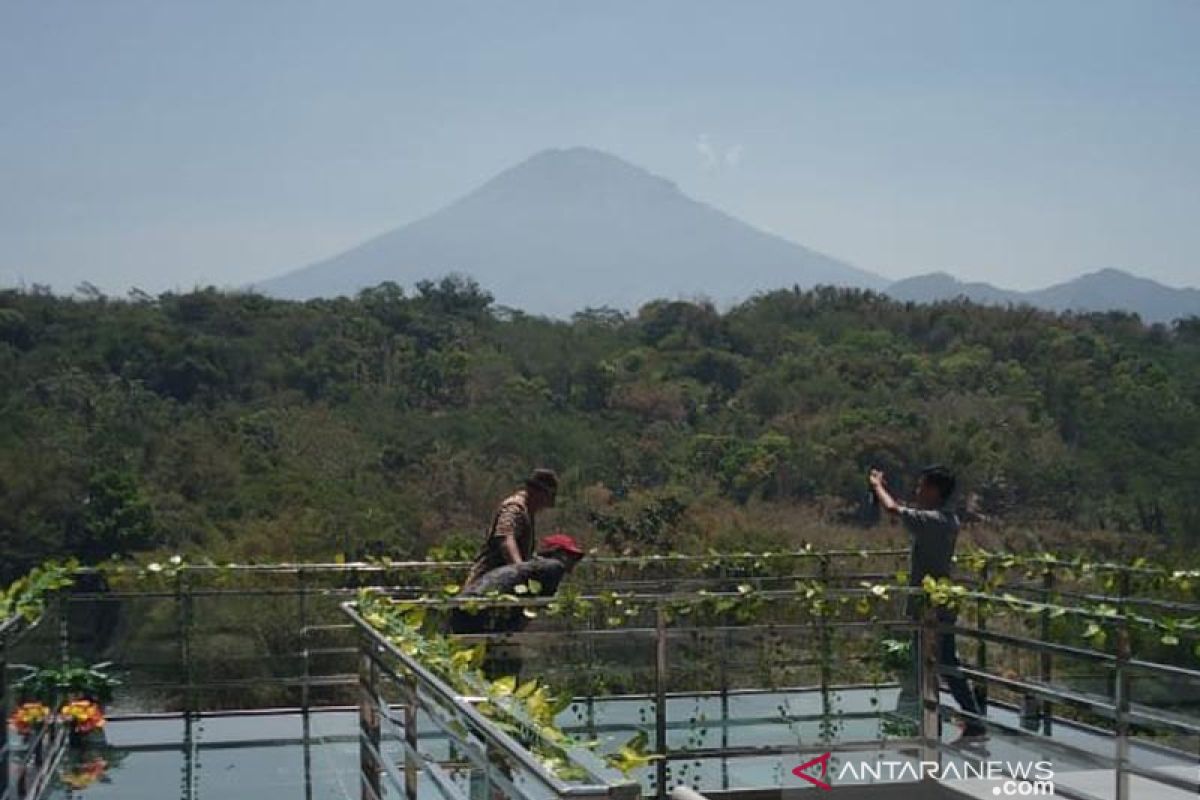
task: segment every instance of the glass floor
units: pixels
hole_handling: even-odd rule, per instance
[[[181,718],[111,720],[106,730],[107,746],[68,758],[49,797],[124,800],[226,798],[252,798],[256,800],[338,800],[359,797],[357,712],[352,710],[313,710],[308,716],[288,711],[200,717],[187,726]],[[668,728],[671,745],[689,749],[775,747],[786,751],[777,755],[743,754],[670,761],[669,781],[705,791],[763,788],[813,788],[790,771],[802,762],[832,749],[828,772],[842,783],[896,782],[846,776],[845,764],[875,764],[882,760],[918,763],[919,753],[892,743],[860,753],[838,752],[838,742],[867,742],[881,740],[883,724],[877,710],[895,708],[898,689],[847,689],[832,695],[830,722],[794,718],[821,713],[820,695],[814,691],[773,691],[669,698],[669,719],[682,721]],[[1113,797],[1111,768],[1060,747],[1064,744],[1102,756],[1112,756],[1113,741],[1081,728],[1056,723],[1053,742],[1032,739],[1020,733],[1017,713],[992,706],[988,718],[1000,725],[986,745],[947,752],[942,762],[1019,761],[1051,760],[1060,796],[1073,785],[1097,798]],[[653,741],[654,715],[651,702],[642,696],[580,702],[565,710],[559,721],[566,730],[600,742],[598,753],[612,752],[641,730]],[[1200,774],[1200,759],[1148,745],[1134,744],[1130,757],[1140,767],[1179,774]],[[982,787],[951,783],[967,796],[990,796],[992,783]],[[653,792],[654,767],[633,773],[648,794]],[[441,751],[433,729],[421,732],[435,756]],[[1154,787],[1154,800],[1175,798],[1174,789]],[[398,743],[384,742],[385,756],[398,758]],[[945,725],[947,742],[958,733],[954,725]]]
[[[257,800],[310,800],[314,798],[339,800],[359,796],[357,718],[356,711],[314,711],[308,715],[307,737],[302,713],[286,712],[229,716],[205,716],[192,721],[190,735],[183,719],[113,720],[105,727],[107,745],[73,757],[69,754],[49,798],[86,798],[90,800],[160,800],[177,797],[187,800],[203,798],[253,798]],[[96,765],[97,758],[105,763],[102,768]]]

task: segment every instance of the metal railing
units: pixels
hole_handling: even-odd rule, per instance
[[[181,565],[165,576],[96,591],[71,591],[61,594],[63,602],[52,611],[64,633],[56,660],[115,660],[114,669],[131,674],[137,690],[166,698],[150,707],[126,711],[118,704],[117,716],[166,711],[191,714],[223,707],[286,706],[304,710],[315,704],[352,704],[357,681],[356,646],[351,626],[338,616],[338,605],[368,586],[399,596],[420,595],[462,578],[470,562],[402,562],[296,563],[249,565]],[[682,555],[588,558],[571,579],[577,587],[624,591],[657,590],[666,581],[701,587],[734,580],[749,582],[760,588],[791,584],[795,579],[820,577],[845,582],[889,578],[907,550],[887,550],[774,553],[765,558],[780,567],[779,574],[769,575],[751,565],[764,559],[762,554],[724,554],[719,557]],[[141,620],[144,629],[155,629],[174,654],[167,660],[145,662],[124,656],[112,642],[97,648],[78,641],[100,609],[123,604],[154,604],[158,618]],[[229,649],[213,644],[218,635],[254,634],[264,614],[270,614],[276,640],[244,659],[244,671]],[[221,616],[231,617],[220,629],[206,629],[206,617]],[[218,654],[223,677],[209,676],[213,654]],[[889,567],[863,571],[857,565],[881,561]],[[675,578],[681,565],[696,569],[696,574]],[[211,697],[224,694],[231,702],[215,704]]]
[[[186,718],[227,707],[283,706],[300,709],[354,703],[354,687],[363,687],[362,629],[339,614],[340,606],[367,585],[401,597],[415,597],[460,578],[468,565],[459,561],[336,564],[186,565],[146,582],[115,580],[107,590],[64,592],[41,623],[53,639],[43,654],[54,663],[117,657],[114,669],[129,676],[110,716],[115,719],[171,712]],[[1137,656],[1127,639],[1115,638],[1110,651],[1055,642],[1049,612],[1042,615],[1035,635],[998,627],[985,611],[987,597],[1003,592],[1042,601],[1051,599],[1112,603],[1128,614],[1158,612],[1187,615],[1200,611],[1189,599],[1136,597],[1132,587],[1163,572],[1110,564],[1103,572],[1117,576],[1114,587],[1095,586],[1096,575],[1081,575],[1071,562],[1039,562],[1040,577],[1018,577],[971,598],[977,614],[965,614],[951,630],[962,640],[977,643],[974,658],[964,658],[963,673],[980,685],[1037,703],[1036,723],[1044,740],[1069,749],[1058,729],[1083,730],[1089,723],[1112,740],[1108,758],[1097,760],[1113,771],[1118,799],[1130,798],[1130,778],[1149,779],[1187,791],[1197,783],[1142,765],[1134,755],[1147,745],[1138,736],[1144,729],[1167,730],[1185,737],[1198,736],[1195,713],[1175,714],[1137,702],[1137,686],[1148,678],[1195,684],[1197,671],[1179,664],[1159,664]],[[722,589],[746,582],[760,595],[786,597],[796,579],[821,581],[831,592],[855,593],[859,581],[889,581],[908,554],[906,550],[853,551],[586,559],[571,579],[582,590],[615,589],[663,598],[666,587]],[[98,609],[109,604],[123,609],[116,615],[139,623],[115,634],[117,641],[141,627],[157,627],[160,637],[153,649],[131,639],[94,650],[79,638]],[[821,694],[823,707],[840,685],[819,651],[831,648],[827,633],[851,629],[852,624],[827,619],[814,628],[805,622],[816,658],[806,665],[820,672],[806,689]],[[233,648],[220,638],[253,629],[269,611],[273,638],[241,662],[228,656]],[[18,750],[4,737],[0,800],[29,796],[12,793],[32,749]],[[672,637],[679,632],[653,623],[619,632],[652,640],[655,660],[662,654],[664,677],[672,671]],[[1104,675],[1110,696],[1076,686],[1060,665],[1065,661],[1087,663]],[[6,714],[12,702],[7,655],[27,627],[9,621],[0,654],[0,693]],[[910,743],[944,751],[933,732],[948,710],[935,692],[936,706],[917,722],[925,726]],[[684,759],[750,752],[731,747],[680,750],[654,767],[656,772]],[[1001,669],[1018,651],[1036,660],[1035,666],[1015,678]],[[384,714],[380,705],[380,731],[404,734],[403,720]],[[45,767],[61,743],[49,736],[35,761]],[[646,698],[671,700],[666,677]],[[667,736],[655,719],[652,745],[657,748]],[[230,669],[216,676],[210,668],[216,655]],[[878,748],[879,742],[862,741],[838,746]],[[141,663],[154,648],[162,658],[155,664]],[[521,634],[529,640],[560,635],[548,632]],[[599,630],[579,634],[598,639],[615,634]],[[991,718],[987,724],[1000,731],[1004,725]],[[1035,732],[1016,725],[1026,738]]]
[[[418,797],[421,777],[446,800],[463,800],[463,792],[422,744],[421,719],[428,720],[450,747],[453,759],[464,761],[484,798],[492,798],[494,786],[509,798],[605,798],[631,800],[641,794],[636,784],[621,778],[584,750],[573,748],[557,748],[567,763],[581,774],[576,780],[567,781],[547,768],[537,756],[474,707],[472,699],[456,691],[418,661],[378,635],[349,603],[343,608],[362,636],[360,682],[362,798],[374,800],[384,797],[382,783],[410,798]],[[397,770],[383,753],[381,742],[386,728],[402,746],[403,771]],[[403,721],[395,719],[396,704],[387,702],[385,687],[399,692]],[[524,731],[536,736],[530,727]]]
[[[243,564],[228,565],[186,564],[148,572],[144,569],[80,569],[91,580],[50,598],[43,618],[33,627],[48,634],[23,643],[25,651],[17,658],[11,648],[31,626],[16,618],[5,621],[0,650],[0,709],[6,722],[14,698],[10,680],[14,660],[42,665],[108,660],[125,682],[106,714],[113,721],[180,716],[189,732],[202,714],[238,715],[259,708],[294,708],[306,714],[311,709],[351,706],[359,678],[354,627],[339,616],[338,605],[368,585],[401,595],[418,594],[460,579],[470,565],[466,562],[386,562]],[[787,581],[818,559],[817,553],[803,552],[771,554],[769,561],[782,567],[770,578],[752,565],[764,556],[752,554],[725,555],[715,567],[711,556],[618,557],[590,559],[575,575],[577,583],[624,589],[659,583],[682,566],[696,569],[692,581],[717,582],[756,572],[760,583]],[[0,800],[29,797],[35,772],[48,782],[67,737],[57,725],[55,735],[30,738],[33,747],[19,749],[14,737],[0,737]],[[275,639],[241,658],[222,636],[247,636],[263,625],[262,617],[268,614]],[[820,554],[821,559],[854,563],[872,559],[895,560],[902,550]],[[118,620],[110,636],[99,636],[96,630],[109,616]],[[220,663],[223,673],[212,675],[212,663]]]
[[[1130,787],[1133,777],[1149,781],[1149,785],[1200,794],[1200,754],[1137,738],[1134,727],[1200,737],[1200,710],[1178,713],[1133,702],[1130,689],[1133,673],[1200,685],[1200,670],[1133,658],[1127,626],[1117,638],[1114,654],[1050,640],[1046,626],[1040,626],[1041,636],[1025,636],[988,629],[985,617],[974,626],[940,621],[931,608],[917,624],[905,619],[862,621],[817,618],[791,627],[813,632],[813,650],[830,649],[821,637],[838,630],[861,629],[917,632],[919,715],[914,736],[889,736],[877,738],[827,738],[814,744],[841,754],[906,748],[918,754],[922,763],[941,765],[945,758],[980,760],[975,754],[944,742],[943,723],[949,716],[980,722],[998,736],[1034,752],[1050,746],[1071,764],[1095,765],[1111,772],[1112,796],[1118,800],[1141,800]],[[566,636],[582,639],[617,636],[629,641],[641,636],[652,639],[654,656],[652,690],[644,695],[653,711],[653,750],[663,757],[655,762],[654,794],[661,799],[668,792],[668,764],[684,760],[800,754],[796,743],[751,746],[722,744],[711,747],[680,747],[669,742],[668,707],[672,642],[682,631],[667,624],[666,608],[688,595],[662,593],[629,596],[627,601],[652,606],[653,625],[599,630],[585,628],[481,638],[523,643]],[[955,674],[967,677],[983,688],[988,686],[1040,702],[1036,731],[1021,722],[1005,721],[997,714],[973,715],[944,701],[939,678]],[[1106,671],[1114,693],[1108,698],[1056,681],[1045,661],[1058,658],[1085,661]],[[830,719],[832,696],[845,689],[830,678],[829,659],[817,659],[818,683],[797,689],[819,693],[820,713],[793,717],[798,722]],[[937,650],[940,637],[948,633],[980,645],[975,666],[941,666]],[[382,707],[388,681],[402,685],[410,672],[421,666],[414,657],[404,656],[407,672],[373,672],[362,681],[365,704]],[[372,653],[396,650],[348,605],[347,612],[360,628],[362,658],[374,660]],[[1035,657],[1041,667],[1035,679],[1000,673],[998,665],[1014,660],[1013,651]],[[374,746],[363,760],[363,785],[373,785],[374,776],[388,776],[386,760]],[[1157,753],[1193,770],[1188,775],[1146,765],[1132,755],[1135,748],[1142,754]],[[1054,706],[1080,711],[1109,722],[1108,726],[1050,715]],[[1071,785],[1069,773],[1055,787],[1059,796],[1097,800],[1091,793]],[[406,770],[439,769],[430,757],[406,751]],[[769,605],[794,601],[795,593],[783,590],[765,590],[755,595]],[[391,786],[413,800],[426,800],[411,779]],[[862,597],[866,589],[830,588],[827,598]],[[730,690],[714,672],[711,694],[721,696],[725,710]],[[992,670],[988,668],[987,644],[1008,651],[1006,660],[992,657]],[[968,600],[978,602],[1007,600],[999,594],[975,593]],[[995,702],[992,709],[1017,718],[1021,709]],[[514,759],[521,747],[510,741],[495,744]],[[589,706],[615,698],[587,696],[575,699]],[[742,629],[787,627],[775,622],[765,625],[745,624]],[[427,601],[434,607],[452,607],[461,603],[450,601]],[[511,605],[511,601],[473,602],[473,606]],[[398,725],[396,735],[412,735],[412,725]],[[531,607],[550,605],[550,600],[522,600]],[[413,703],[411,691],[404,701],[406,709]],[[463,696],[451,693],[450,699],[465,703]],[[363,798],[378,796],[364,790]]]

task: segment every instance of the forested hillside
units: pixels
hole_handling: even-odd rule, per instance
[[[745,519],[795,519],[802,512],[851,523],[860,509],[867,466],[880,465],[907,482],[918,465],[935,460],[952,464],[961,474],[963,511],[1015,524],[1052,524],[1150,533],[1178,546],[1200,542],[1200,514],[1192,496],[1200,465],[1200,320],[1150,328],[1125,315],[1062,316],[955,304],[915,307],[856,290],[779,291],[720,314],[704,304],[657,301],[630,317],[599,310],[578,314],[571,323],[552,322],[497,307],[471,282],[448,278],[408,294],[387,283],[352,299],[296,303],[210,290],[154,297],[65,299],[42,292],[0,294],[0,550],[5,578],[50,555],[71,552],[90,559],[155,548],[208,553],[215,558],[406,556],[477,536],[497,499],[534,464],[557,468],[565,486],[556,519],[599,547],[692,549],[785,537],[779,530],[751,530]]]

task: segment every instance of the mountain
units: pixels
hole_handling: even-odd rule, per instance
[[[720,303],[743,299],[757,291],[796,285],[826,284],[881,289],[888,283],[878,276],[753,227],[710,206],[686,197],[674,184],[607,153],[588,148],[548,149],[501,173],[471,193],[431,215],[384,234],[336,256],[258,284],[255,288],[272,296],[300,299],[347,294],[389,280],[404,285],[453,272],[469,275],[494,294],[498,303],[533,313],[564,316],[587,307],[607,306],[631,310],[649,299],[705,296]]]
[[[981,304],[997,305],[1018,304],[1029,302],[1022,293],[1000,289],[986,283],[963,282],[946,272],[936,272],[897,281],[889,285],[884,292],[899,300],[920,303],[928,303],[964,297]]]
[[[1105,269],[1036,291],[1024,292],[1001,289],[986,283],[964,283],[945,273],[932,273],[898,281],[887,287],[886,293],[900,300],[925,303],[964,297],[980,304],[997,305],[1027,305],[1054,311],[1079,311],[1088,312],[1117,310],[1137,313],[1145,322],[1169,322],[1176,319],[1200,315],[1200,290],[1189,288],[1175,288],[1116,269]]]

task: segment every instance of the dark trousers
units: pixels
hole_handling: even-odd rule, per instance
[[[967,680],[958,669],[960,665],[956,650],[955,636],[950,633],[939,634],[939,662],[942,666],[950,668],[953,672],[944,676],[946,684],[960,709],[966,713],[982,716],[984,712],[974,692],[971,688]],[[982,722],[972,719],[966,719],[967,727],[979,727]]]
[[[938,656],[939,664],[954,671],[942,676],[946,685],[961,710],[969,714],[984,716],[984,710],[966,679],[958,670],[960,663],[957,654],[955,636],[951,633],[943,633],[938,635]],[[919,692],[917,685],[918,666],[920,657],[919,636],[915,631],[912,636],[912,648],[913,656],[909,671],[902,682],[898,710],[915,712],[918,707]],[[980,727],[983,722],[973,719],[966,719],[967,727]]]

